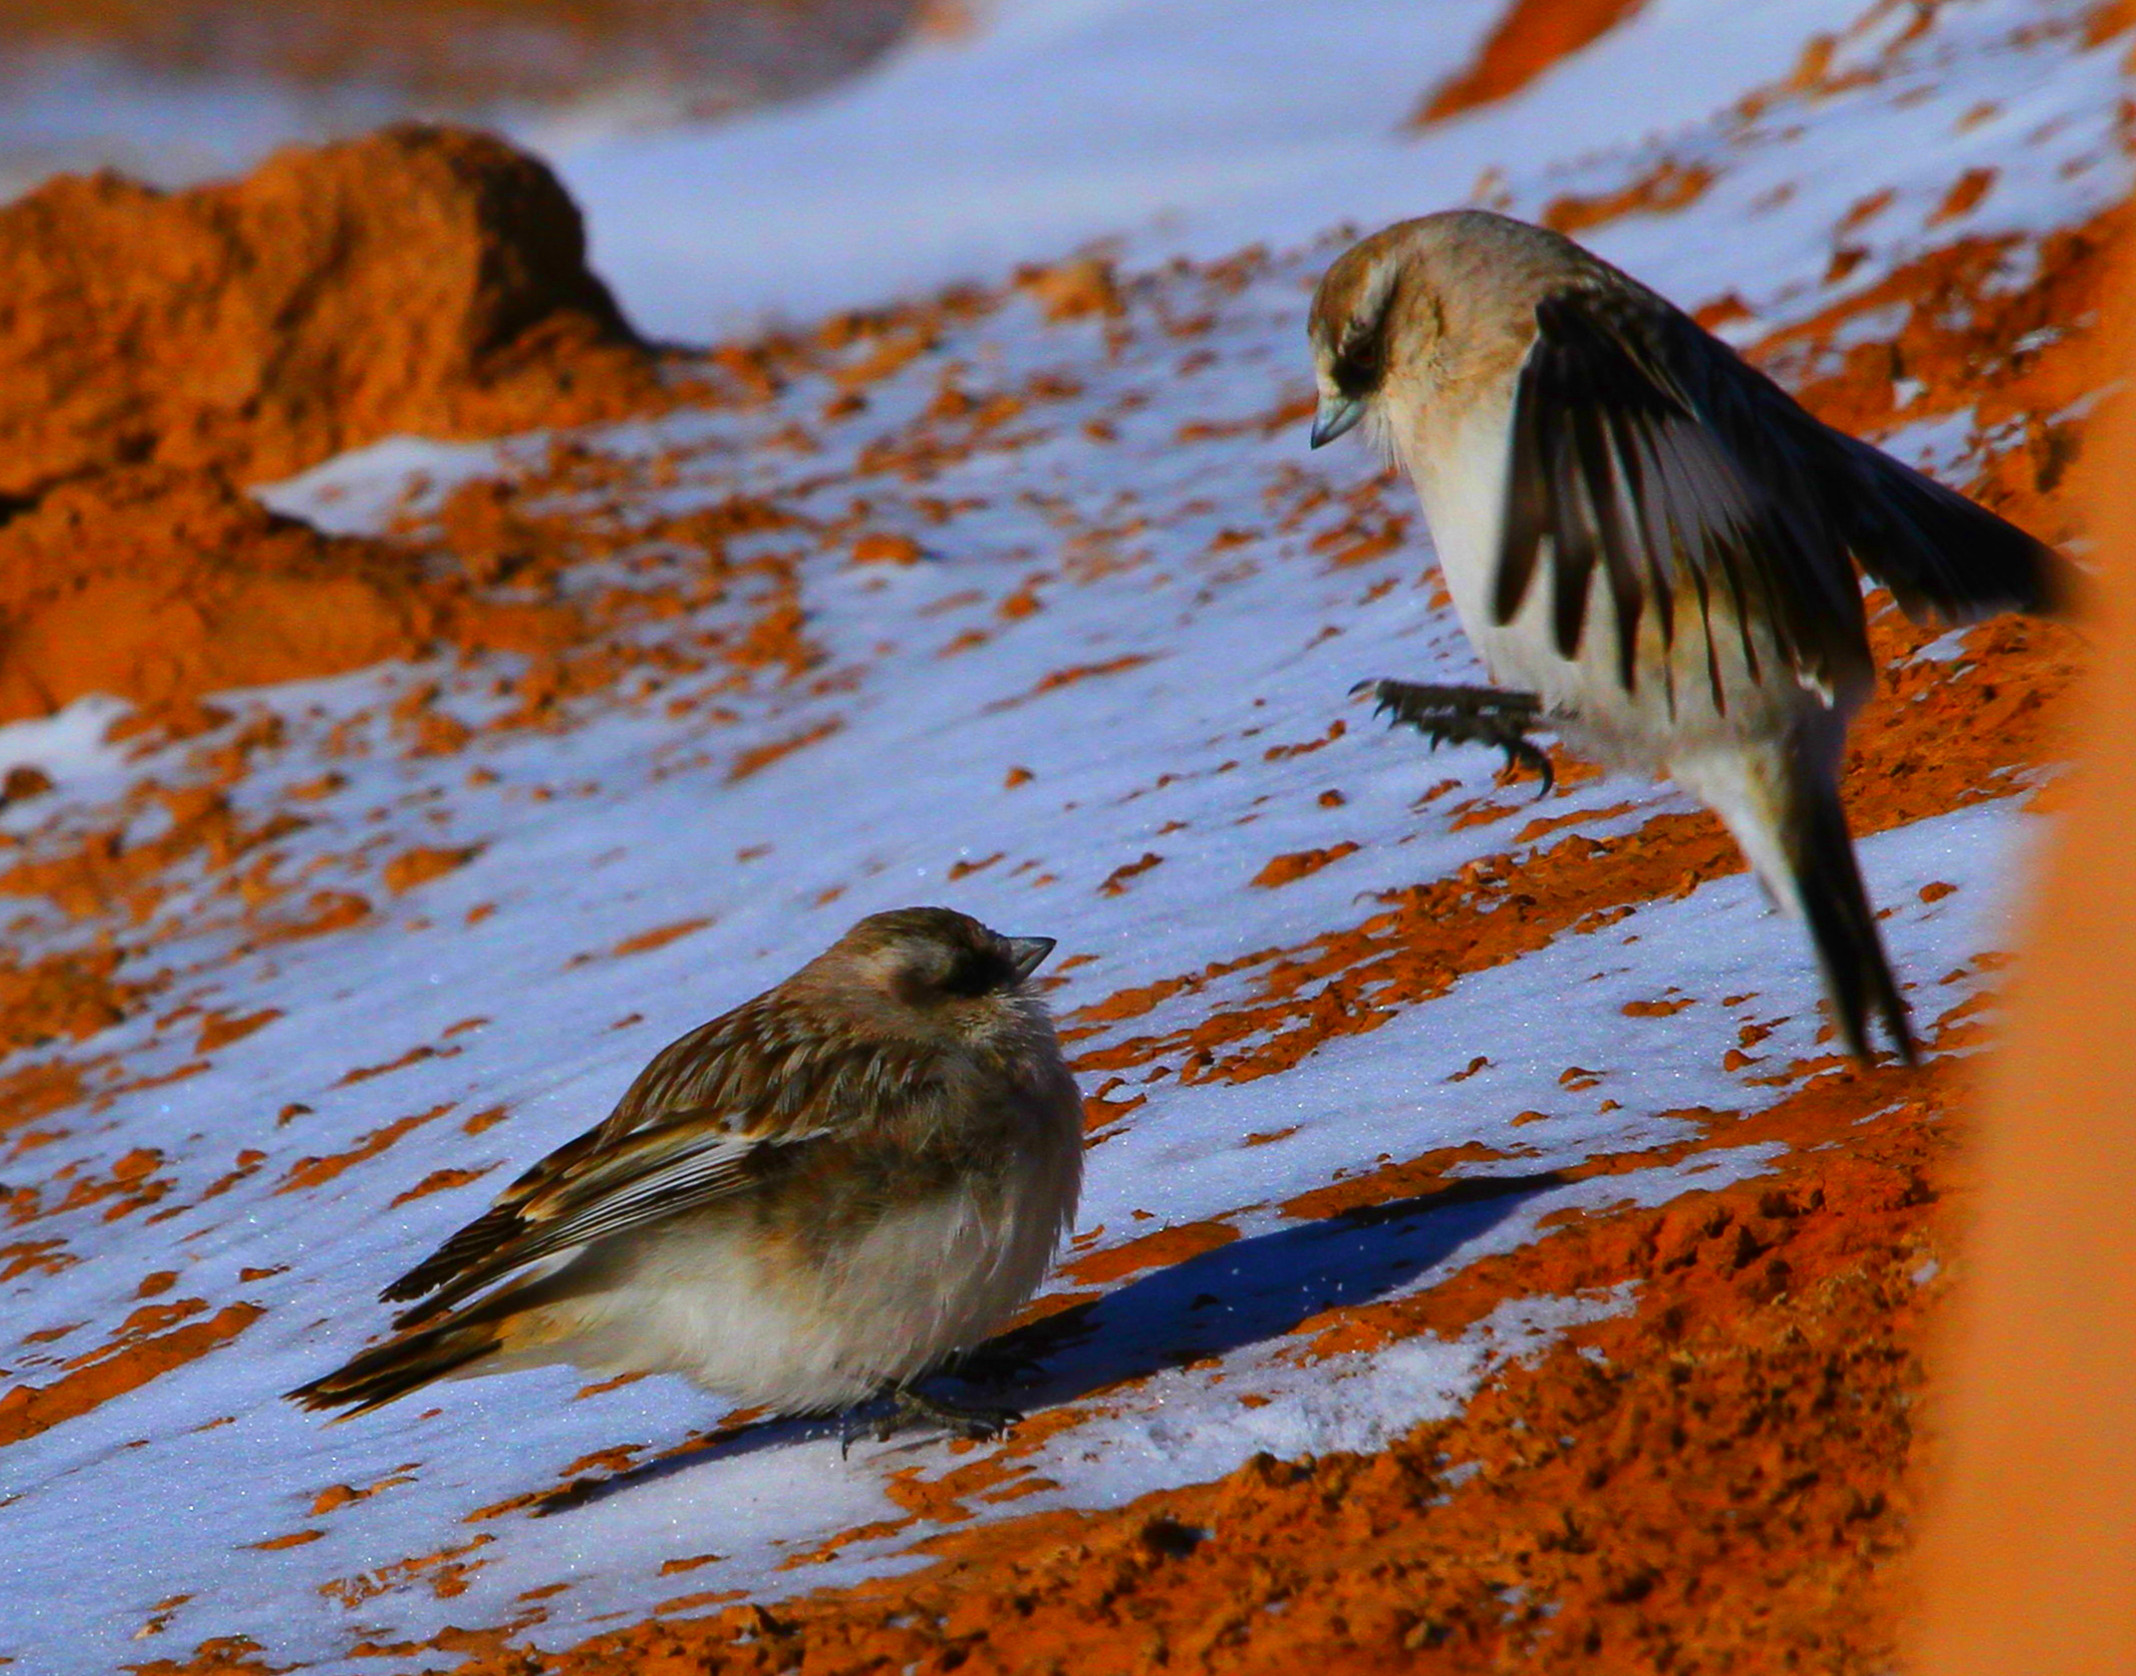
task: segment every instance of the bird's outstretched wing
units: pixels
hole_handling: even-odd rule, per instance
[[[1869,652],[1853,560],[1889,587],[1908,613],[1966,620],[2003,608],[2040,608],[2052,600],[2057,559],[2048,548],[1970,501],[1814,419],[1780,388],[1663,299],[1575,282],[1537,303],[1537,335],[1522,366],[1513,412],[1506,510],[1492,609],[1501,624],[1519,612],[1549,551],[1554,642],[1566,658],[1579,656],[1594,570],[1602,569],[1615,606],[1618,678],[1635,687],[1640,622],[1651,609],[1666,645],[1672,645],[1688,602],[1711,639],[1714,603],[1723,603],[1753,673],[1760,663],[1755,627],[1796,675],[1827,687],[1868,670]],[[1709,659],[1719,704],[1719,661]]]
[[[933,1089],[918,1055],[881,1042],[840,1041],[795,1022],[793,1012],[765,1007],[766,996],[677,1039],[651,1061],[604,1122],[554,1151],[511,1184],[489,1209],[380,1294],[386,1301],[423,1300],[396,1318],[397,1329],[421,1324],[531,1263],[606,1236],[738,1194],[792,1167],[810,1144],[842,1133],[857,1110],[892,1117]]]
[[[1890,590],[1900,607],[1913,619],[1966,623],[2003,611],[2047,613],[2068,608],[2077,592],[2071,565],[2052,548],[1968,498],[1857,439],[1827,429],[1827,434],[1855,482],[1832,512],[1861,567]]]

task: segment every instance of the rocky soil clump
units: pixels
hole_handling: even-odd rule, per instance
[[[659,397],[658,360],[587,265],[578,209],[544,165],[489,135],[406,125],[347,143],[281,152],[245,180],[170,194],[108,174],[60,178],[0,212],[0,512],[0,719],[49,712],[92,690],[157,703],[236,685],[334,673],[421,650],[452,620],[417,552],[325,535],[257,506],[237,486],[290,475],[343,450],[398,433],[480,436],[615,417]]]

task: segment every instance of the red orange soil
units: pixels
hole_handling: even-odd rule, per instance
[[[419,652],[437,634],[441,617],[415,555],[370,541],[322,536],[307,525],[271,514],[217,471],[133,466],[67,482],[0,526],[0,609],[9,630],[0,661],[0,721],[52,712],[86,692],[107,693],[155,706],[214,690],[345,670]]]
[[[400,431],[461,436],[618,415],[661,400],[656,363],[586,266],[579,213],[543,166],[486,135],[408,127],[338,146],[285,152],[237,184],[166,195],[110,176],[58,179],[0,214],[0,457],[0,720],[46,712],[94,690],[162,706],[220,688],[336,672],[418,652],[440,638],[479,644],[541,637],[525,609],[491,609],[413,550],[326,536],[265,511],[234,486],[288,474],[348,447]],[[478,551],[463,574],[479,585],[496,578]]]
[[[493,138],[441,128],[396,128],[362,141],[285,152],[236,184],[167,195],[111,177],[60,179],[0,212],[0,288],[11,298],[0,332],[0,721],[57,709],[86,692],[109,692],[161,710],[224,687],[335,673],[449,644],[539,651],[591,635],[570,609],[542,595],[565,558],[550,530],[474,485],[453,494],[435,525],[398,544],[329,537],[263,509],[236,485],[283,475],[390,432],[472,437],[644,411],[678,399],[586,263],[579,213],[545,167]],[[659,534],[716,545],[721,529],[702,516]],[[486,590],[515,582],[511,601]]]
[[[2110,382],[2098,331],[2108,272],[2126,236],[2127,213],[2117,210],[2094,221],[2050,234],[2041,244],[2037,271],[2022,285],[2006,277],[2014,240],[1961,239],[1903,265],[1879,283],[1760,344],[1753,353],[1830,424],[1873,438],[1903,425],[1970,409],[1982,432],[2015,431],[1992,451],[1984,477],[1969,487],[1987,504],[2057,540],[2077,531],[2084,497],[2064,481],[2082,452],[2087,427],[2071,413]],[[1900,325],[1835,351],[1830,345],[1852,324],[1894,306],[1904,312]]]
[[[1977,1151],[1983,1186],[1967,1245],[1971,1274],[1938,1363],[1947,1434],[1942,1481],[1921,1548],[1922,1605],[1908,1651],[1921,1676],[1970,1676],[1992,1669],[2113,1672],[2136,1668],[2136,1602],[2128,1560],[2136,1542],[2136,1461],[2125,1422],[2136,1400],[2136,1292],[2126,1282],[2136,1263],[2125,1205],[2136,1182],[2136,1134],[2127,1121],[2136,1050],[2119,1024],[2136,1004],[2136,882],[2125,862],[2136,803],[2136,411],[2124,399],[2105,424],[2096,508],[2100,564],[2096,664],[2086,680],[2077,767],[2066,811],[2043,866],[2004,1048],[1986,1081]],[[2124,368],[2136,363],[2136,321],[2124,290],[2113,322]]]
[[[30,497],[68,476],[125,463],[222,468],[249,482],[285,476],[335,452],[398,431],[476,435],[613,414],[645,399],[654,387],[650,359],[584,261],[584,233],[577,210],[543,165],[486,135],[410,126],[318,149],[290,148],[240,182],[166,194],[109,175],[59,178],[0,211],[0,288],[11,300],[0,330],[0,493]]]
[[[1602,840],[1575,833],[1514,855],[1485,857],[1451,877],[1384,896],[1382,911],[1297,949],[1259,951],[1174,981],[1114,997],[1071,1020],[1071,1038],[1088,1023],[1129,1021],[1174,995],[1247,970],[1260,974],[1253,994],[1161,1037],[1128,1037],[1077,1059],[1082,1072],[1119,1073],[1163,1062],[1186,1080],[1248,1081],[1288,1069],[1333,1036],[1371,1031],[1406,1006],[1442,993],[1463,975],[1533,952],[1564,933],[1601,930],[1636,904],[1687,892],[1702,881],[1742,871],[1740,854],[1711,815],[1670,813],[1653,817],[1632,833]],[[1903,651],[1933,637],[1933,631],[1901,629],[1887,615],[1877,635],[1887,666],[1886,696],[1857,725],[1850,748],[1850,814],[1857,831],[1879,831],[2009,789],[2008,770],[2044,759],[2054,737],[2050,705],[2074,673],[2075,635],[2056,625],[2006,618],[1971,631],[1965,666],[1902,660]],[[1511,843],[1534,842],[1536,822],[1506,835]]]
[[[16,1443],[91,1410],[221,1346],[245,1330],[262,1312],[255,1306],[242,1303],[227,1306],[208,1319],[172,1326],[206,1308],[199,1300],[187,1300],[178,1305],[144,1305],[109,1347],[71,1359],[63,1376],[44,1385],[17,1384],[0,1397],[0,1445]]]
[[[1424,103],[1415,120],[1421,126],[1510,97],[1554,66],[1634,15],[1646,0],[1514,0],[1469,65],[1439,87]]]
[[[1621,188],[1593,196],[1570,194],[1554,198],[1545,208],[1539,220],[1552,229],[1575,237],[1589,229],[1630,213],[1656,213],[1677,209],[1695,201],[1713,182],[1711,170],[1698,166],[1683,166],[1666,159],[1645,174]]]

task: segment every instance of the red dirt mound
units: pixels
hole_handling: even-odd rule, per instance
[[[325,536],[299,521],[272,514],[216,473],[146,465],[64,485],[0,527],[0,721],[46,713],[87,692],[104,692],[152,705],[221,688],[338,672],[419,650],[437,626],[414,553],[371,541]]]
[[[460,576],[430,577],[415,550],[329,536],[260,508],[235,485],[295,472],[337,452],[396,432],[488,434],[639,412],[662,396],[655,360],[587,265],[578,210],[543,164],[484,134],[413,125],[322,148],[285,150],[240,182],[169,195],[110,175],[58,178],[0,213],[0,721],[49,711],[91,691],[162,705],[232,686],[331,674],[418,652],[438,636],[487,645],[504,632]]]
[[[406,125],[342,144],[282,151],[242,181],[165,194],[110,174],[58,178],[0,212],[0,493],[31,497],[67,476],[129,462],[222,467],[244,479],[272,479],[391,432],[488,433],[603,417],[644,399],[655,389],[652,358],[587,265],[578,209],[543,164],[484,134]]]

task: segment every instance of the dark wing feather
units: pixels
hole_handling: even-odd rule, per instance
[[[2006,610],[2043,614],[2068,607],[2074,594],[2069,564],[2053,549],[1962,495],[1855,438],[1828,433],[1852,483],[1837,511],[1848,543],[1865,570],[1887,587],[1910,618],[1967,622]]]
[[[1525,361],[1512,410],[1507,493],[1502,524],[1501,549],[1493,590],[1493,617],[1501,625],[1512,621],[1527,596],[1542,558],[1544,542],[1551,537],[1551,497],[1547,495],[1549,446],[1548,405],[1555,393],[1538,389],[1548,378],[1536,366],[1544,347],[1539,336]]]
[[[774,1006],[766,996],[675,1041],[648,1064],[606,1120],[552,1153],[511,1184],[490,1208],[381,1293],[386,1301],[424,1299],[395,1322],[403,1328],[427,1320],[528,1264],[596,1239],[738,1194],[793,1163],[800,1150],[849,1126],[852,1111],[892,1115],[932,1091],[918,1055],[823,1028],[800,1008]]]
[[[1845,537],[1821,505],[1815,483],[1828,433],[1779,390],[1667,303],[1646,294],[1577,284],[1544,298],[1536,307],[1537,334],[1522,367],[1515,399],[1506,512],[1493,609],[1501,624],[1518,614],[1549,545],[1554,639],[1562,656],[1579,656],[1595,569],[1603,571],[1615,606],[1618,679],[1633,688],[1640,622],[1651,607],[1665,643],[1674,643],[1676,596],[1693,594],[1703,618],[1717,597],[1732,605],[1752,669],[1758,665],[1752,625],[1761,626],[1796,671],[1824,683],[1867,666],[1866,630]]]
[[[1566,422],[1550,457],[1549,500],[1553,510],[1552,528],[1553,628],[1560,654],[1570,659],[1578,655],[1593,572],[1602,549],[1596,503],[1599,484],[1589,475],[1590,427],[1583,421],[1591,416],[1573,409],[1560,416]]]
[[[1519,613],[1547,549],[1553,574],[1552,633],[1562,655],[1578,656],[1595,568],[1603,569],[1617,610],[1619,679],[1633,688],[1639,618],[1651,605],[1666,643],[1673,641],[1675,598],[1689,589],[1705,622],[1716,597],[1731,606],[1753,676],[1760,662],[1754,632],[1760,626],[1796,673],[1828,685],[1869,665],[1855,563],[1888,588],[1909,616],[1968,621],[1999,610],[2049,611],[2070,597],[2070,569],[2052,549],[1967,498],[1810,416],[1783,390],[1665,301],[1640,291],[1581,282],[1546,297],[1536,306],[1537,335],[1520,372],[1512,422],[1506,513],[1493,605],[1500,624]],[[1726,704],[1710,632],[1708,665],[1717,703]]]

